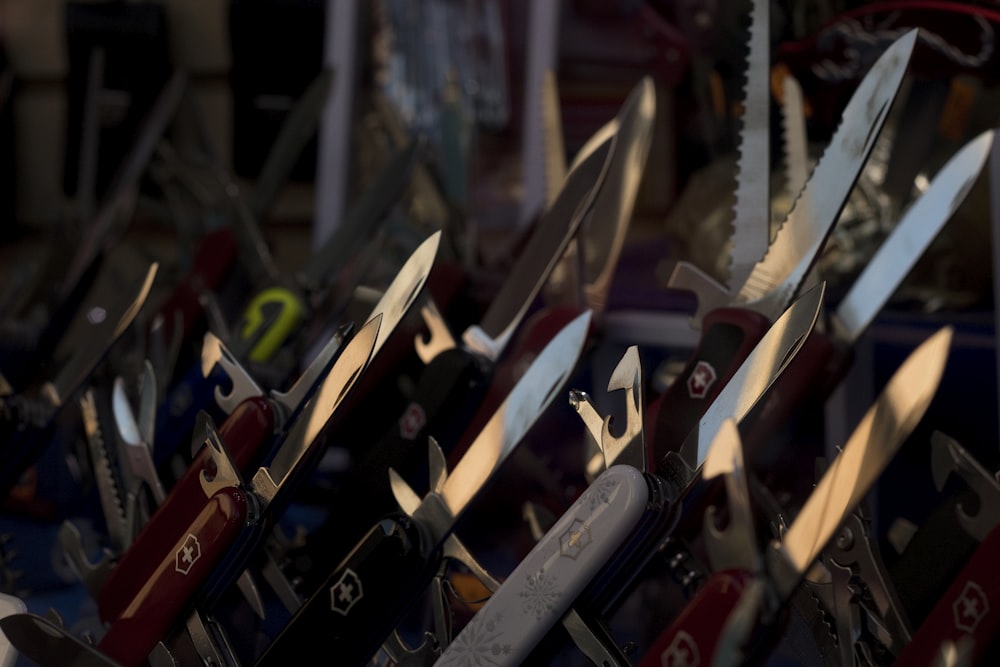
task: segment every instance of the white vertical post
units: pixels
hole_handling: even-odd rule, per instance
[[[324,64],[333,68],[333,82],[330,99],[323,112],[320,123],[315,190],[315,214],[312,237],[313,247],[318,247],[332,234],[341,223],[346,206],[354,101],[356,86],[356,63],[359,1],[355,0],[327,0],[324,40]]]
[[[555,71],[557,49],[560,6],[559,0],[534,0],[530,5],[528,16],[528,35],[523,114],[522,119],[522,173],[523,195],[518,226],[522,228],[537,216],[547,204],[547,192],[544,155],[544,142],[542,116],[542,81],[546,70]]]

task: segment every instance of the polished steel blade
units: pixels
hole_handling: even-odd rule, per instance
[[[781,102],[783,133],[782,132],[785,162],[785,191],[790,200],[794,201],[799,195],[808,180],[809,172],[808,140],[805,124],[805,112],[801,87],[796,79],[790,73],[784,76]]]
[[[791,301],[826,241],[859,174],[877,139],[905,73],[918,31],[911,30],[893,43],[879,59],[864,78],[845,109],[840,125],[762,260],[758,262],[737,295],[737,300],[771,318],[776,317]]]
[[[775,553],[781,555],[799,577],[806,572],[846,517],[862,499],[920,420],[935,394],[944,370],[953,334],[952,327],[944,327],[919,346],[903,363],[889,381],[872,407],[868,410],[840,453],[828,469],[784,535]],[[795,578],[778,577],[779,593],[786,597],[798,582]]]
[[[770,115],[769,111],[770,91],[770,23],[769,0],[752,0],[743,96],[743,109],[736,167],[736,186],[732,235],[729,247],[729,275],[728,286],[730,294],[735,295],[767,250],[770,239],[770,190],[769,186],[770,166]]]
[[[100,312],[103,318],[100,322],[89,328],[82,344],[52,382],[46,384],[42,390],[46,398],[54,405],[60,405],[85,383],[87,378],[114,344],[128,328],[140,311],[148,296],[158,269],[158,264],[154,262],[150,266],[134,297],[124,308],[117,305],[107,309],[93,308],[87,317],[93,322],[95,312]]]
[[[865,267],[841,301],[832,319],[833,331],[843,340],[852,344],[866,328],[899,286],[939,232],[963,202],[975,183],[990,154],[995,134],[990,129],[969,142],[941,169],[921,196],[914,202]]]
[[[694,462],[692,468],[697,469],[703,463],[720,425],[726,418],[732,418],[739,424],[801,348],[814,326],[823,302],[825,283],[821,283],[796,300],[775,322],[754,348],[703,415],[696,430],[687,437],[680,450],[685,462]]]
[[[479,326],[470,327],[463,334],[463,341],[468,349],[494,360],[499,357],[567,247],[591,207],[604,180],[617,143],[613,135],[570,172],[555,202],[545,211],[530,240],[509,271],[509,275],[485,314]]]
[[[573,372],[586,340],[592,315],[589,311],[585,311],[562,329],[534,360],[507,397],[490,419],[446,480],[440,494],[452,517],[456,519],[462,511],[504,461],[549,405]],[[429,505],[423,502],[413,515],[420,515]]]
[[[313,397],[303,409],[289,431],[288,435],[269,466],[260,468],[253,478],[252,484],[254,491],[266,501],[270,502],[309,451],[313,443],[355,383],[372,357],[382,322],[382,314],[377,314],[362,327],[346,346]]]
[[[651,78],[646,76],[635,86],[626,100],[619,115],[619,127],[614,153],[603,184],[597,193],[591,215],[584,227],[582,235],[583,255],[583,291],[586,306],[599,313],[604,310],[611,282],[632,217],[637,195],[652,141],[656,111],[655,87]]]

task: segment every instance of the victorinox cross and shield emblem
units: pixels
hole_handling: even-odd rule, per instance
[[[176,553],[175,558],[175,567],[176,571],[182,574],[187,575],[194,564],[201,556],[201,550],[200,543],[194,535],[188,534],[183,543]]]
[[[361,581],[357,574],[352,569],[346,569],[343,574],[334,585],[330,587],[331,609],[336,612],[346,616],[354,605],[363,598],[363,589]]]
[[[974,632],[979,623],[989,611],[988,598],[980,585],[970,580],[966,583],[961,594],[952,605],[956,628],[969,633]]]

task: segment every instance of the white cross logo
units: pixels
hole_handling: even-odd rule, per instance
[[[335,584],[330,587],[331,610],[345,616],[349,613],[351,609],[363,596],[363,590],[361,580],[353,570],[347,568]]]
[[[705,397],[717,378],[714,368],[706,361],[700,360],[688,378],[687,385],[688,391],[691,398],[701,399]]]
[[[200,544],[197,539],[193,534],[189,534],[178,550],[175,555],[175,570],[184,575],[188,574],[191,568],[201,555]]]

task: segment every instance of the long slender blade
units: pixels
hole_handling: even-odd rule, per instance
[[[775,322],[704,413],[696,429],[685,439],[680,451],[685,461],[694,463],[692,468],[697,469],[703,463],[718,430],[725,419],[732,418],[739,424],[801,348],[814,326],[822,305],[826,283],[821,283],[796,300]]]
[[[829,235],[855,182],[873,147],[901,83],[915,43],[917,31],[912,29],[887,49],[864,78],[844,111],[841,123],[826,150],[762,260],[756,264],[737,296],[737,300],[770,317],[776,316],[793,298]]]
[[[783,537],[778,550],[799,576],[806,571],[829,541],[846,516],[861,500],[920,420],[935,394],[944,370],[953,334],[952,327],[944,327],[919,346],[904,362],[889,381],[872,407],[868,410],[840,453],[826,472]],[[783,586],[794,586],[795,582],[790,581]]]
[[[964,200],[976,181],[989,156],[994,141],[994,131],[988,130],[969,142],[941,169],[921,196],[911,206],[865,267],[841,301],[832,319],[833,330],[843,339],[852,343],[867,327]]]
[[[596,312],[603,311],[612,279],[632,216],[637,195],[652,141],[656,112],[655,87],[651,78],[646,76],[635,86],[623,106],[623,113],[614,154],[603,185],[600,189],[594,202],[592,214],[582,233],[584,265],[583,275],[585,304]]]
[[[574,369],[586,340],[592,314],[586,310],[562,329],[535,359],[502,404],[493,415],[446,480],[440,494],[455,519],[499,467],[553,400]],[[427,505],[422,503],[415,516]]]
[[[555,200],[567,174],[566,157],[559,101],[558,85],[554,72],[548,68],[543,75],[541,83],[541,116],[543,128],[544,170],[546,193],[546,205],[551,205]]]
[[[770,153],[769,74],[770,53],[769,0],[753,0],[751,8],[742,115],[738,146],[736,200],[734,206],[733,230],[729,250],[730,255],[728,288],[731,294],[736,293],[767,250],[770,241],[769,212],[770,191],[769,187],[770,163],[766,158]]]
[[[89,329],[84,341],[52,382],[46,385],[45,391],[49,400],[55,405],[59,405],[83,385],[87,378],[104,356],[135,319],[149,294],[159,265],[154,262],[149,268],[138,292],[124,308],[113,307],[104,311],[104,319],[98,324]]]
[[[479,352],[495,360],[505,347],[577,231],[586,215],[592,207],[598,191],[604,181],[617,144],[616,136],[610,137],[569,173],[556,201],[545,211],[530,240],[511,268],[510,275],[496,295],[478,327],[471,327],[464,332],[463,341],[471,350]]]
[[[370,319],[380,314],[382,318],[382,325],[372,351],[372,357],[376,354],[418,297],[431,272],[440,242],[441,234],[440,230],[428,237],[410,256],[372,311]],[[295,406],[302,406],[332,362],[340,345],[337,341],[338,336],[334,334],[310,365],[287,392],[273,392],[274,399],[289,408],[294,416]]]
[[[346,346],[312,399],[303,409],[269,466],[260,468],[253,478],[253,489],[269,502],[294,471],[299,463],[310,450],[312,444],[355,383],[372,357],[382,320],[381,314],[377,314],[364,325]]]

